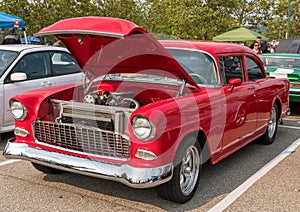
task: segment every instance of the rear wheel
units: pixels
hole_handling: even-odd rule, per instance
[[[198,141],[194,138],[190,138],[185,140],[179,148],[174,162],[174,166],[175,166],[173,175],[172,179],[168,182],[162,185],[157,188],[157,194],[164,199],[179,203],[184,203],[190,200],[196,191],[198,186],[201,169],[202,160],[201,159],[201,148]]]
[[[59,174],[63,173],[63,171],[58,169],[53,168],[45,166],[35,163],[32,162],[33,167],[39,171],[40,171],[46,174]]]
[[[278,124],[278,108],[277,104],[274,104],[271,111],[267,129],[264,135],[262,135],[261,139],[261,143],[267,145],[272,144],[274,141],[276,135]]]

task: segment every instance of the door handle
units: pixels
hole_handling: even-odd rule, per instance
[[[255,88],[255,86],[252,86],[248,87],[248,90],[254,90]]]
[[[52,86],[52,83],[48,81],[43,81],[42,84],[43,87],[48,87]]]

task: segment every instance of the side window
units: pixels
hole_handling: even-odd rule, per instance
[[[233,78],[239,78],[243,81],[245,81],[245,79],[242,61],[242,57],[240,56],[224,56],[218,58],[220,64],[222,81],[223,84],[229,84],[229,80]]]
[[[27,80],[43,78],[50,76],[50,70],[47,61],[47,53],[32,53],[26,55],[18,62],[14,68],[13,67],[12,73],[19,73],[17,72],[25,73],[27,76]]]
[[[251,81],[255,81],[255,80],[264,78],[263,70],[261,70],[259,66],[252,58],[248,57],[246,57],[246,63],[248,75],[249,80]]]
[[[54,52],[50,54],[51,61],[53,69],[53,75],[56,76],[62,75],[75,73],[79,73],[80,72],[80,68],[79,67],[75,61],[73,57],[71,57],[68,53],[62,52]]]

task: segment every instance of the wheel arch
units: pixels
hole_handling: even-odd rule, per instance
[[[279,98],[276,98],[274,101],[273,105],[276,104],[278,109],[277,118],[279,121],[281,119],[282,113],[282,106],[281,102]]]
[[[207,138],[205,134],[202,130],[199,130],[191,132],[186,135],[185,136],[182,140],[183,141],[188,138],[196,138],[197,142],[200,144],[201,150],[202,162],[203,164],[207,162],[210,158],[211,152],[209,146],[207,142]]]

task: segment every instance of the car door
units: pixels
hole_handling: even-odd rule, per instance
[[[247,142],[247,138],[248,138],[252,135],[256,125],[256,104],[255,87],[251,82],[247,81],[244,65],[243,57],[241,56],[228,55],[230,56],[223,56],[218,58],[220,64],[222,81],[222,86],[225,98],[226,98],[226,103],[224,112],[226,113],[226,125],[224,131],[222,142],[222,154],[228,153],[232,151],[242,143]],[[241,80],[241,84],[233,86],[229,84],[230,79],[235,79],[238,78]]]
[[[14,120],[10,114],[9,101],[10,98],[18,94],[31,90],[47,87],[53,86],[56,82],[50,77],[51,75],[50,63],[49,61],[48,52],[35,52],[33,53],[29,53],[25,55],[21,58],[19,60],[11,70],[4,82],[3,90],[4,96],[4,121],[3,126],[8,126],[14,124]],[[12,73],[25,73],[28,79],[21,81],[12,81],[10,77]]]
[[[271,82],[265,78],[263,67],[260,66],[257,61],[250,57],[246,57],[246,64],[249,82],[251,82],[255,88],[255,93],[257,101],[257,115],[256,120],[257,118],[256,127],[257,129],[261,129],[265,124],[269,118],[269,114],[271,109],[271,104],[273,100],[272,89],[276,89],[276,85],[270,85]],[[269,95],[265,95],[269,92],[266,91],[270,91]]]

